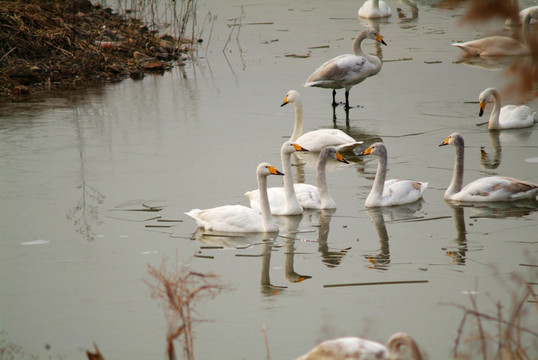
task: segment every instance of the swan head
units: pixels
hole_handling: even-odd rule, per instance
[[[361,153],[358,155],[361,156],[372,155],[380,157],[385,157],[387,156],[387,152],[386,148],[384,144],[380,142],[378,142],[373,144]]]
[[[479,98],[479,105],[480,107],[479,116],[483,116],[486,104],[486,103],[490,97],[491,96],[497,94],[497,91],[493,88],[487,88],[480,93]]]
[[[291,154],[298,151],[304,151],[306,152],[310,150],[306,149],[299,145],[288,141],[283,144],[281,148],[281,153],[286,155]]]
[[[365,30],[366,34],[366,37],[376,41],[382,44],[387,46],[387,45],[384,40],[382,35],[379,34],[376,29],[372,28],[369,28]]]
[[[422,355],[415,340],[411,336],[403,332],[399,332],[394,334],[390,337],[388,342],[387,347],[392,358],[409,358],[416,360],[422,360]]]
[[[329,146],[322,149],[319,156],[321,158],[332,158],[338,161],[345,163],[345,164],[349,164],[349,162],[333,147]]]
[[[298,92],[295,90],[289,90],[287,93],[283,102],[281,105],[281,107],[291,102],[295,102],[296,100],[300,100],[300,96]]]
[[[283,175],[285,174],[279,171],[274,167],[268,163],[263,162],[258,165],[257,168],[256,174],[259,176],[266,176],[264,177],[271,175]]]
[[[451,145],[458,146],[462,146],[464,145],[464,141],[462,136],[459,133],[455,132],[454,132],[443,141],[439,146]]]

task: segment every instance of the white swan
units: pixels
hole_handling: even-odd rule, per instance
[[[198,209],[194,209],[185,214],[191,217],[197,222],[198,226],[209,230],[227,232],[276,232],[280,229],[271,214],[267,194],[267,175],[284,175],[268,163],[260,163],[257,167],[256,171],[258,186],[261,196],[261,214],[257,211],[251,208],[240,205],[228,205],[202,210]]]
[[[367,78],[376,74],[381,70],[382,62],[378,57],[364,53],[361,48],[361,44],[364,39],[369,38],[386,45],[381,35],[373,28],[368,28],[359,33],[352,44],[353,54],[345,54],[334,58],[326,62],[316,69],[306,80],[305,87],[317,87],[333,89],[333,106],[337,105],[335,99],[337,89],[345,88],[346,108],[350,108],[349,103],[349,92],[351,87],[363,81]]]
[[[365,207],[395,206],[411,203],[419,200],[429,183],[410,180],[392,179],[385,181],[387,169],[387,150],[383,143],[378,142],[372,145],[359,155],[373,155],[379,158],[377,170],[373,186],[365,202]]]
[[[463,182],[464,162],[464,141],[462,136],[458,133],[453,133],[438,146],[453,145],[456,147],[456,157],[453,175],[451,182],[444,195],[444,199],[465,202],[511,201],[523,199],[535,199],[538,195],[538,184],[534,184],[513,178],[497,176],[485,177],[476,180],[468,184],[462,189]]]
[[[488,126],[488,130],[497,130],[528,127],[533,126],[536,112],[528,106],[524,105],[506,105],[501,108],[501,99],[499,93],[493,88],[488,88],[480,93],[479,98],[480,107],[479,116],[484,114],[486,103],[490,97],[493,97],[494,105],[489,119]]]
[[[364,18],[379,18],[388,17],[392,15],[391,9],[384,1],[380,0],[366,0],[364,4],[362,5],[358,11],[358,16]]]
[[[297,151],[308,151],[308,150],[289,141],[283,144],[281,148],[281,152],[282,170],[284,171],[284,175],[283,179],[284,183],[284,187],[272,187],[267,190],[271,213],[274,215],[298,215],[303,213],[303,208],[298,201],[296,195],[293,182],[293,175],[292,175],[290,158],[291,154]],[[260,190],[255,190],[249,191],[244,194],[250,201],[250,207],[261,212],[260,195],[259,197]]]
[[[348,163],[336,149],[332,147],[326,147],[319,154],[317,165],[317,186],[301,183],[294,184],[297,199],[304,209],[336,209],[336,204],[329,192],[326,176],[326,166],[329,159],[333,159],[348,164]]]
[[[532,43],[530,32],[530,25],[531,19],[538,19],[538,7],[535,7],[528,10],[522,22],[522,33],[524,42],[523,43],[511,37],[505,36],[492,36],[466,42],[462,43],[453,43],[452,45],[457,46],[466,53],[470,55],[485,56],[515,56],[528,55],[531,53],[527,45]]]
[[[532,11],[535,11],[538,7],[538,6],[532,6],[527,8],[523,9],[519,12],[519,23],[514,23],[511,18],[507,19],[505,23],[505,24],[509,26],[522,25],[524,22],[526,15]],[[534,18],[530,19],[530,24],[534,24],[536,23],[538,19]]]
[[[291,102],[294,103],[295,115],[295,120],[294,129],[290,139],[290,141],[298,144],[312,152],[318,152],[322,149],[328,146],[336,146],[338,151],[350,151],[358,145],[364,143],[361,141],[357,141],[346,133],[338,129],[319,129],[302,134],[303,130],[303,106],[301,97],[298,92],[294,90],[289,90],[281,106],[283,106]]]
[[[335,148],[329,146],[319,152],[316,174],[316,178],[317,186],[302,183],[294,184],[292,178],[288,179],[284,178],[284,187],[275,187],[267,189],[271,211],[275,215],[297,215],[295,214],[284,214],[286,207],[294,203],[293,199],[289,198],[293,190],[297,202],[300,204],[301,210],[298,214],[302,213],[302,209],[336,209],[336,203],[329,192],[329,186],[327,183],[327,177],[325,173],[328,159],[334,159],[349,164]],[[256,210],[260,209],[259,190],[254,190],[244,194],[249,198],[251,207]],[[293,184],[293,189],[285,188]],[[282,213],[276,214],[275,209]],[[288,164],[289,166],[289,154],[288,156]],[[284,154],[282,158],[284,161]]]
[[[423,360],[422,355],[415,341],[410,335],[401,332],[392,335],[388,342],[387,347],[380,343],[358,337],[346,337],[325,341],[315,347],[310,351],[295,360],[325,360],[329,359],[334,360],[371,359],[387,360],[392,359],[402,359]]]

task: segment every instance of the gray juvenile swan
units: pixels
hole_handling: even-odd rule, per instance
[[[361,44],[364,39],[369,38],[374,40],[382,44],[387,45],[384,41],[382,36],[373,28],[368,28],[359,33],[352,44],[353,54],[346,54],[338,56],[324,63],[313,72],[306,80],[305,87],[317,87],[333,89],[332,95],[333,99],[333,106],[337,105],[335,98],[337,89],[345,88],[345,105],[349,110],[349,92],[352,87],[369,77],[375,75],[381,70],[382,62],[378,57],[364,53],[361,48]]]
[[[372,145],[359,155],[373,155],[378,157],[379,161],[373,186],[365,202],[365,207],[376,207],[401,205],[415,202],[419,200],[429,183],[410,180],[394,179],[386,180],[387,164],[387,153],[385,145],[379,142]]]
[[[271,215],[267,192],[267,177],[270,175],[285,175],[267,163],[260,163],[257,167],[256,171],[258,186],[261,196],[261,213],[251,208],[240,205],[228,205],[202,210],[198,209],[194,209],[185,214],[191,217],[197,222],[198,226],[210,230],[228,232],[254,233],[261,232],[278,232],[279,228],[275,220]]]
[[[538,185],[509,177],[493,176],[480,178],[468,184],[462,189],[463,184],[464,162],[464,141],[462,136],[458,133],[453,133],[438,146],[452,145],[456,147],[456,156],[453,176],[450,184],[444,194],[444,199],[449,200],[465,202],[511,201],[526,199],[536,199],[538,195]]]

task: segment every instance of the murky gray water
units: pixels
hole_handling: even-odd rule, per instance
[[[384,342],[396,330],[411,333],[430,358],[449,358],[462,316],[461,310],[443,304],[469,304],[467,289],[477,290],[479,308],[494,311],[494,299],[510,305],[510,293],[501,285],[514,271],[528,276],[529,268],[520,264],[536,263],[536,237],[538,213],[535,208],[452,208],[441,198],[453,172],[454,148],[437,146],[454,130],[462,133],[466,141],[465,183],[484,175],[503,174],[538,183],[538,131],[534,128],[490,134],[478,116],[478,94],[487,87],[503,88],[508,79],[502,73],[455,63],[461,52],[450,43],[472,39],[503,26],[500,21],[484,27],[460,25],[462,10],[439,10],[420,0],[418,19],[403,23],[395,16],[378,24],[388,46],[381,49],[385,62],[380,74],[351,89],[350,102],[364,107],[351,109],[348,129],[342,107],[337,108],[337,126],[367,143],[382,139],[389,152],[389,176],[429,181],[422,205],[386,210],[381,213],[363,209],[378,163],[372,159],[334,168],[328,174],[331,193],[339,208],[333,213],[308,212],[301,218],[279,218],[282,229],[273,243],[235,250],[234,246],[260,243],[260,238],[222,238],[195,236],[196,224],[183,213],[189,209],[248,202],[242,193],[256,187],[254,171],[258,162],[267,161],[280,168],[280,145],[293,130],[293,107],[279,107],[288,89],[297,89],[304,97],[305,131],[333,126],[330,90],[301,87],[308,75],[323,61],[350,50],[351,42],[366,22],[355,17],[360,1],[284,1],[244,5],[241,31],[227,26],[241,15],[241,2],[231,6],[214,1],[199,3],[199,14],[209,11],[218,17],[209,41],[206,27],[200,61],[160,76],[148,76],[142,81],[126,81],[95,90],[50,95],[33,102],[0,106],[0,182],[1,194],[0,329],[5,342],[20,345],[24,353],[44,357],[84,358],[83,351],[96,342],[107,359],[160,359],[164,355],[166,324],[159,302],[149,298],[147,265],[187,263],[198,272],[213,272],[234,289],[199,306],[200,316],[211,321],[197,325],[194,348],[197,359],[264,359],[266,352],[262,330],[265,325],[272,359],[291,359],[305,352],[322,339],[353,334]],[[419,283],[377,286],[323,287],[332,284],[425,280]],[[297,167],[306,183],[316,181],[313,167]],[[162,212],[133,211],[145,206],[163,206]],[[400,6],[409,17],[412,11],[394,0],[387,1],[393,9]],[[487,167],[481,165],[480,146],[488,152]],[[536,312],[531,309],[528,326],[537,328]],[[363,48],[375,53],[376,47],[367,40]],[[280,178],[269,178],[269,186],[281,185]],[[296,284],[298,274],[312,277]],[[537,99],[527,104],[538,110]],[[206,246],[222,245],[225,249],[211,249]],[[158,222],[155,217],[176,222]],[[520,1],[527,6],[536,1]]]

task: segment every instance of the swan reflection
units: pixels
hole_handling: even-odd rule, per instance
[[[386,208],[365,208],[372,221],[376,229],[379,238],[380,248],[378,255],[366,255],[365,257],[371,264],[369,268],[381,270],[387,270],[390,262],[389,236],[386,228],[384,216],[386,215],[391,221],[406,220],[412,220],[414,214],[421,209],[423,200],[414,203],[403,205]]]
[[[453,212],[453,218],[455,225],[456,229],[457,237],[453,240],[457,245],[455,250],[447,250],[446,255],[453,258],[453,262],[459,265],[465,265],[466,259],[466,254],[468,250],[468,247],[466,235],[467,234],[466,229],[464,215],[464,210],[463,206],[453,203],[446,201],[447,205],[452,208]]]
[[[299,225],[302,219],[302,216],[283,216],[278,219],[279,223],[283,222],[283,235],[280,237],[284,237],[286,242],[285,249],[285,253],[284,274],[288,282],[293,283],[298,283],[311,278],[311,276],[298,273],[295,270],[294,265],[295,247],[296,249],[295,241],[299,232]]]
[[[502,143],[514,143],[521,144],[521,142],[530,138],[533,132],[533,126],[528,128],[514,129],[502,130],[504,131],[492,130],[488,131],[490,142],[493,149],[493,153],[488,153],[485,146],[481,146],[480,149],[481,154],[480,161],[482,168],[487,169],[496,169],[501,164],[502,156]]]

